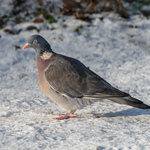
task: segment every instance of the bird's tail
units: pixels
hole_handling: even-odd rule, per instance
[[[130,105],[130,106],[142,109],[150,109],[150,106],[149,106],[145,104],[141,101],[137,99],[130,96],[126,96],[128,97],[120,97],[110,98],[109,100],[113,101],[113,102],[121,104]]]

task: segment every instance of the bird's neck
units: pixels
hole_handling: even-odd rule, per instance
[[[41,71],[45,69],[53,59],[54,59],[55,55],[54,53],[46,53],[48,54],[44,54],[41,56],[37,55],[37,67],[39,71]]]

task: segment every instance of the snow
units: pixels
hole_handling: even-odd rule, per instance
[[[25,150],[29,149],[36,150],[40,149],[49,150],[80,150],[114,150],[118,149],[123,150],[150,150],[150,110],[142,110],[128,106],[105,102],[101,103],[96,103],[83,109],[75,111],[79,117],[59,121],[51,120],[51,118],[66,112],[43,94],[39,87],[35,53],[33,49],[21,50],[30,35],[39,34],[46,38],[55,52],[65,55],[73,57],[79,60],[114,86],[122,90],[131,94],[132,96],[141,100],[147,104],[150,104],[150,52],[150,45],[149,41],[150,37],[150,20],[142,16],[138,15],[133,16],[128,20],[123,19],[116,15],[109,15],[104,13],[96,16],[92,23],[88,23],[83,21],[77,20],[73,17],[69,17],[59,18],[58,23],[49,25],[49,29],[41,29],[39,33],[35,30],[29,31],[25,29],[31,24],[40,28],[42,24],[24,23],[12,27],[16,30],[23,29],[19,34],[12,35],[4,32],[4,30],[0,30],[0,92],[0,149],[5,150]],[[101,17],[105,18],[102,20],[98,19]],[[16,49],[16,45],[21,48]]]

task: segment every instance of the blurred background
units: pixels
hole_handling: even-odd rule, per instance
[[[92,20],[91,14],[97,14],[101,13],[106,12],[109,14],[117,14],[121,17],[128,19],[130,19],[130,16],[135,14],[139,14],[143,15],[148,18],[150,18],[150,0],[96,0],[32,0],[34,1],[28,0],[0,0],[0,29],[4,29],[4,31],[10,34],[17,34],[21,31],[16,31],[12,29],[8,28],[5,29],[6,26],[14,26],[17,24],[25,22],[33,22],[38,24],[41,23],[44,25],[43,28],[48,28],[47,23],[49,24],[56,23],[58,19],[59,18],[63,16],[73,16],[77,19],[83,20],[89,22],[93,21]],[[29,26],[28,25],[27,30],[35,30],[39,31],[41,29],[39,29],[35,26]],[[101,20],[104,18],[100,18]]]

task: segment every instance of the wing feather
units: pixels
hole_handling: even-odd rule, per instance
[[[117,89],[113,87],[107,82],[81,63],[81,62],[75,59],[68,57],[59,55],[59,56],[55,58],[55,60],[51,63],[49,67],[45,73],[46,78],[52,88],[56,90],[58,93],[69,96],[73,98],[78,98],[97,99],[101,98],[118,97],[126,96],[129,94],[120,91]]]

